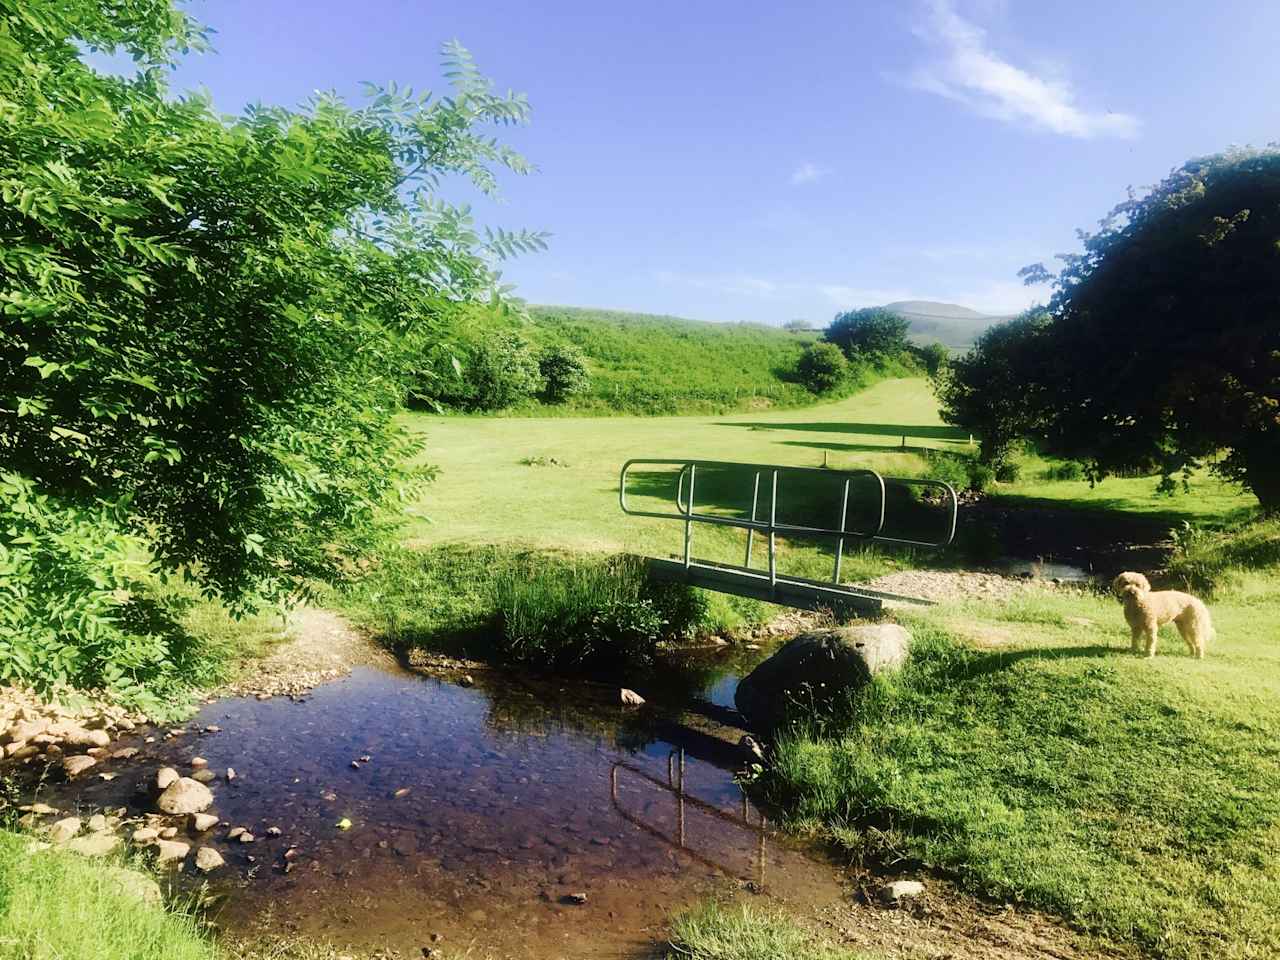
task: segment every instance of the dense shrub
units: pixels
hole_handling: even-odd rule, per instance
[[[560,404],[585,391],[589,385],[589,376],[585,360],[580,351],[570,345],[556,344],[542,348],[538,356],[538,369],[543,382],[542,397],[547,403]]]
[[[909,349],[907,334],[910,328],[910,321],[884,308],[875,307],[839,313],[827,328],[823,336],[824,340],[839,346],[846,356],[851,359],[856,355],[896,358]]]
[[[434,406],[472,412],[500,410],[527,400],[541,390],[542,382],[538,361],[527,341],[514,331],[488,331],[482,340],[456,348],[434,350],[435,359],[429,370],[419,378],[416,396]]]
[[[797,363],[797,374],[806,387],[814,393],[826,393],[838,387],[844,380],[848,372],[849,364],[839,347],[830,343],[814,343],[807,347]]]

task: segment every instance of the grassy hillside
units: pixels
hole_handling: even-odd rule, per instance
[[[663,316],[563,307],[531,306],[530,321],[520,331],[537,346],[568,343],[578,348],[587,358],[591,381],[588,391],[563,406],[551,408],[531,404],[519,412],[546,415],[623,414],[656,415],[712,413],[807,406],[818,399],[794,378],[795,365],[804,348],[818,338],[818,332],[793,333],[763,325],[714,323]],[[846,396],[879,378],[875,371],[865,370],[824,400]]]

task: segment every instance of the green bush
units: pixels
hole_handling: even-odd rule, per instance
[[[980,493],[988,489],[996,478],[996,472],[994,468],[975,459],[970,459],[967,464],[967,486],[969,490]]]
[[[997,464],[994,469],[994,478],[997,483],[1015,483],[1021,478],[1021,464],[1013,460],[1006,459]]]
[[[569,345],[557,344],[544,347],[538,354],[538,369],[543,382],[542,399],[550,404],[561,404],[582,393],[588,388],[590,380],[585,361],[580,351]]]
[[[1049,465],[1042,473],[1043,479],[1049,481],[1072,481],[1084,479],[1084,469],[1078,461],[1065,461]]]
[[[839,347],[830,343],[814,343],[807,347],[797,363],[797,374],[803,384],[813,393],[820,394],[833,390],[843,382],[848,373],[849,364]]]
[[[823,334],[823,339],[838,346],[850,360],[857,355],[897,358],[909,349],[907,337],[910,326],[910,321],[884,308],[874,307],[840,313],[832,321]]]
[[[433,348],[434,361],[429,370],[420,375],[415,395],[437,406],[472,412],[503,410],[534,396],[543,386],[537,358],[525,338],[511,330],[486,330],[484,337],[456,349],[463,356],[457,357],[451,348]]]

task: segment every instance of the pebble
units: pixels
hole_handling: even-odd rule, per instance
[[[24,805],[19,808],[21,812],[32,813],[39,815],[48,815],[55,814],[59,812],[56,808],[43,803],[33,803],[35,804]]]
[[[469,674],[463,674],[458,681],[459,685],[465,687],[472,687],[475,682],[473,677]]]
[[[246,828],[239,826],[230,829],[227,835],[227,839],[233,840],[246,832]]]
[[[216,774],[207,768],[203,768],[195,771],[191,778],[202,784],[207,784],[216,779]]]
[[[623,687],[620,691],[620,701],[623,706],[640,706],[645,704],[645,699],[634,691]]]
[[[247,831],[246,831],[241,833],[238,838],[240,842],[245,844],[254,842],[256,837]]]
[[[225,774],[226,780],[229,782],[235,780],[237,775],[233,767],[228,767]]]
[[[205,758],[197,756],[192,758],[190,762],[190,766],[195,769],[200,769],[208,766],[208,762]]]
[[[69,841],[64,849],[85,856],[105,856],[115,851],[121,843],[120,839],[112,833],[106,832],[101,832],[78,837]]]
[[[159,834],[160,839],[170,840],[176,837],[178,833],[178,829],[175,827],[168,827],[161,830]]]
[[[163,767],[157,771],[155,779],[155,788],[159,791],[163,791],[180,778],[178,771],[171,767]]]
[[[213,828],[218,823],[218,818],[210,814],[198,813],[192,815],[191,822],[191,827],[198,832],[204,832]]]
[[[159,829],[148,827],[144,827],[134,831],[131,838],[133,842],[139,844],[151,842],[159,838]]]
[[[578,905],[586,904],[588,901],[588,894],[584,892],[577,892],[564,895],[561,899],[562,903]]]
[[[267,829],[267,834],[274,837],[282,835],[282,830],[277,826],[272,826]]]
[[[91,832],[101,832],[107,829],[107,824],[106,817],[101,814],[95,814],[88,819],[88,830]]]

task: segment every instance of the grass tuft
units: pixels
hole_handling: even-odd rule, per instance
[[[673,919],[668,960],[857,960],[864,956],[834,946],[821,940],[779,912],[759,909],[746,905],[731,907],[709,902]]]

